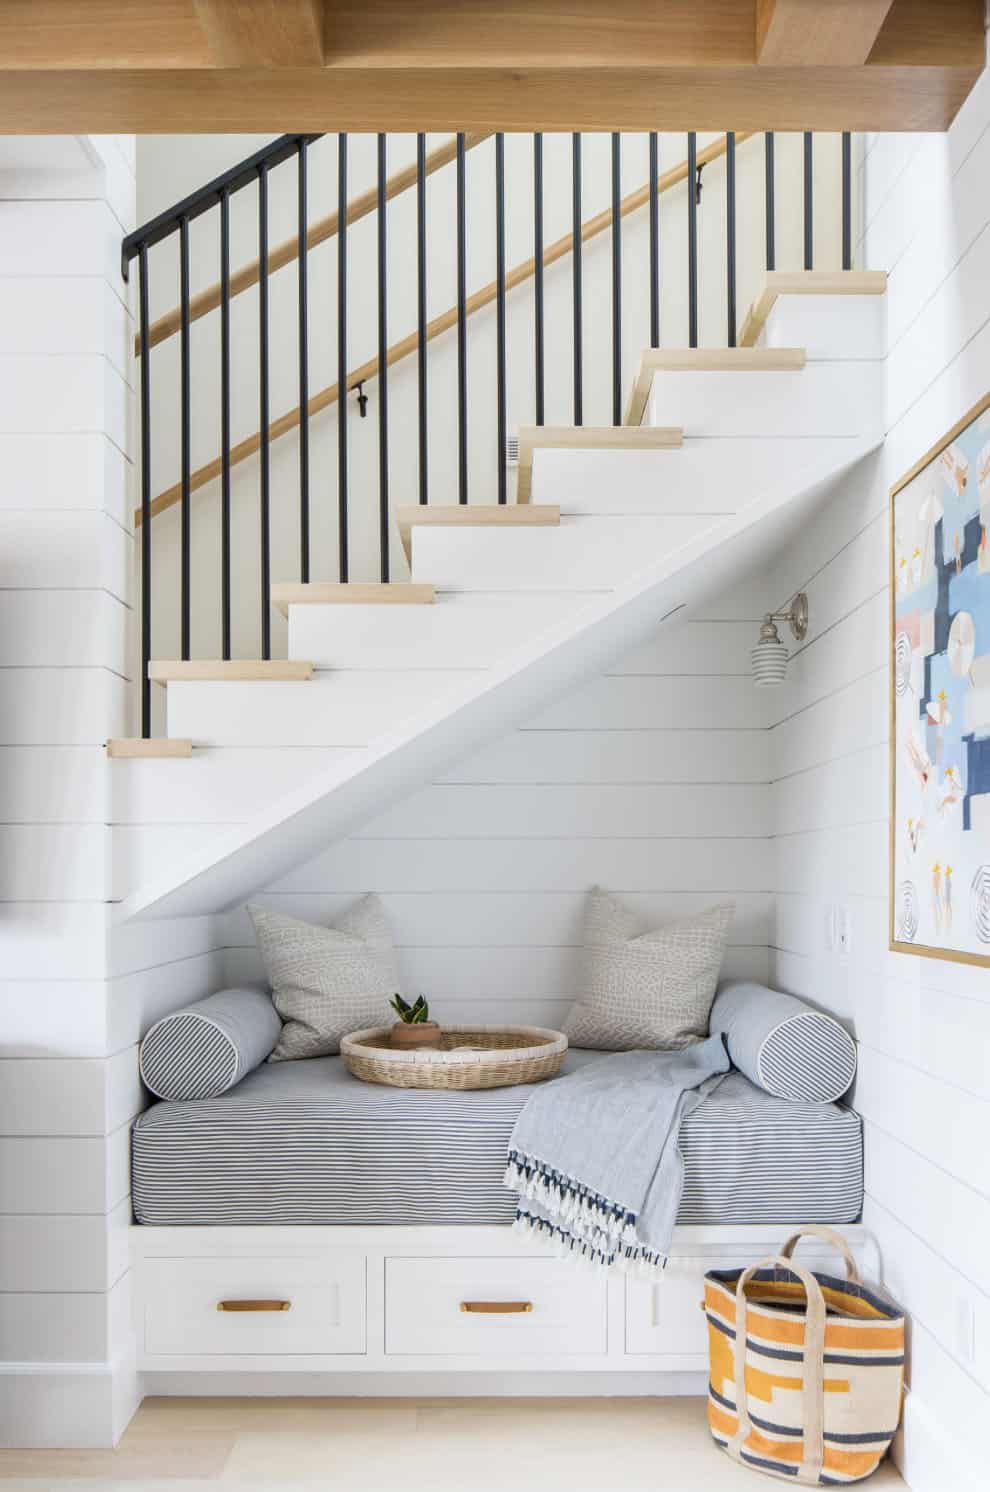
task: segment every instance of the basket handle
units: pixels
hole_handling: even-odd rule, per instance
[[[742,1271],[737,1282],[734,1361],[737,1431],[726,1447],[730,1455],[743,1465],[742,1447],[752,1431],[746,1386],[747,1306],[745,1287],[760,1269],[784,1269],[799,1279],[805,1290],[807,1305],[805,1317],[803,1374],[802,1457],[796,1479],[800,1483],[819,1486],[824,1456],[824,1362],[826,1302],[815,1276],[782,1254],[767,1258]]]
[[[845,1263],[847,1280],[853,1283],[861,1283],[861,1278],[856,1261],[846,1240],[839,1232],[827,1226],[815,1224],[808,1224],[803,1226],[786,1240],[780,1250],[780,1257],[786,1260],[791,1260],[796,1246],[802,1237],[811,1236],[817,1237],[830,1244],[842,1257]]]

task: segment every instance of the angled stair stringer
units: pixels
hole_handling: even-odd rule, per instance
[[[247,822],[216,829],[207,846],[142,887],[117,907],[117,918],[197,915],[227,910],[437,776],[470,751],[504,733],[653,634],[658,626],[780,538],[782,521],[792,519],[880,442],[876,434],[828,440],[819,462],[806,461],[789,486],[777,485],[729,516],[712,513],[710,523],[631,576],[613,582],[612,589],[579,595],[579,607],[518,645],[484,669],[465,671],[454,684],[366,745],[336,756],[291,792],[270,803]],[[252,685],[186,686],[248,688]]]

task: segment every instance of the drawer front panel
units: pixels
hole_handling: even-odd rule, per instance
[[[737,1268],[766,1257],[766,1249],[748,1254],[744,1248],[726,1259],[709,1256],[671,1256],[660,1281],[626,1280],[626,1353],[632,1355],[695,1356],[699,1367],[707,1365],[709,1348],[706,1318],[701,1307],[704,1296],[704,1275],[708,1270]],[[816,1256],[812,1250],[801,1250],[799,1256],[802,1263],[813,1269],[836,1268],[826,1255]]]
[[[601,1355],[607,1351],[606,1281],[555,1259],[500,1258],[396,1259],[386,1260],[386,1351],[388,1355],[508,1356]]]
[[[273,1355],[360,1354],[366,1352],[366,1261],[360,1253],[328,1253],[311,1257],[149,1259],[141,1267],[144,1308],[144,1352],[149,1355]]]
[[[660,1280],[654,1281],[628,1279],[626,1283],[626,1352],[632,1354],[697,1355],[700,1360],[707,1361],[708,1341],[705,1318],[700,1306],[704,1292],[703,1278],[707,1269],[718,1266],[718,1261],[701,1258],[670,1257]]]

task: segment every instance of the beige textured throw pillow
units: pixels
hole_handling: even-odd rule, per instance
[[[596,887],[589,895],[583,939],[580,994],[569,1014],[565,1027],[571,1046],[614,1051],[641,1049],[679,1049],[706,1037],[728,930],[734,914],[734,903],[719,905],[656,930],[640,933],[637,918],[606,892]]]
[[[333,928],[307,923],[255,905],[248,906],[260,952],[268,973],[274,1005],[285,1023],[270,1062],[316,1057],[339,1052],[341,1036],[358,1029],[391,1023],[388,1000],[399,987],[391,935],[379,898],[369,894],[347,911]]]

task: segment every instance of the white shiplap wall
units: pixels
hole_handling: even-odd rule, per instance
[[[465,761],[443,780],[415,794],[267,890],[258,900],[304,919],[329,920],[355,896],[373,889],[382,895],[394,930],[406,990],[427,992],[440,1019],[496,1021],[517,1018],[558,1026],[573,996],[583,908],[588,887],[600,882],[640,911],[645,928],[734,896],[737,913],[727,960],[728,972],[767,977],[770,873],[766,705],[750,683],[748,654],[763,606],[755,586],[743,583],[676,628],[667,624],[653,641],[518,729]],[[240,911],[227,917],[229,977],[257,977],[260,972],[247,915]]]
[[[771,968],[776,984],[819,1001],[853,1020],[861,1051],[855,1103],[865,1120],[867,1196],[864,1219],[881,1242],[889,1286],[912,1314],[910,1392],[898,1458],[915,1492],[984,1484],[984,1428],[990,1404],[990,1229],[990,971],[889,953],[887,946],[888,863],[887,508],[889,486],[990,388],[990,205],[984,188],[990,168],[990,86],[986,74],[946,136],[884,136],[868,138],[859,180],[864,229],[859,255],[863,267],[888,269],[887,448],[852,477],[776,565],[774,597],[779,604],[799,586],[809,591],[812,630],[796,659],[771,732],[776,879],[776,917]],[[828,950],[826,932],[830,907],[849,908],[851,939],[848,955]]]
[[[120,1433],[135,1404],[126,1227],[130,1220],[129,1128],[144,1099],[137,1076],[136,1042],[155,1014],[218,985],[222,972],[216,932],[207,920],[112,931],[111,767],[102,748],[108,736],[128,733],[131,548],[128,517],[130,403],[127,344],[131,323],[119,270],[120,238],[134,222],[134,140],[68,137],[24,143],[20,165],[0,172],[0,1334],[0,1444],[108,1444]]]

